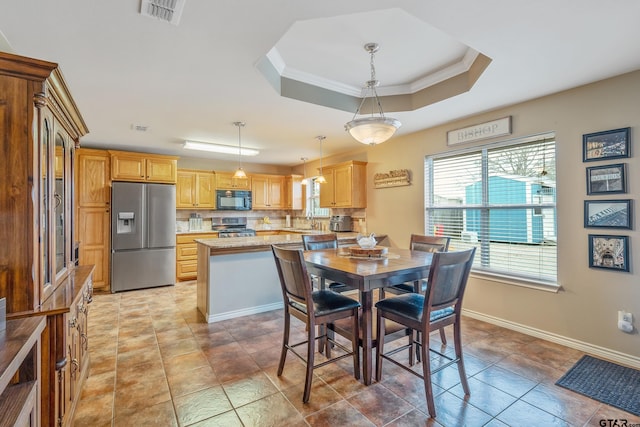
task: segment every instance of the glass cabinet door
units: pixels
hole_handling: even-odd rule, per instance
[[[54,196],[53,203],[54,215],[55,269],[56,276],[63,272],[67,266],[68,254],[66,236],[66,230],[67,228],[66,219],[68,201],[66,179],[66,162],[68,161],[67,144],[66,139],[61,133],[57,132],[55,139],[54,174]]]
[[[40,174],[41,178],[40,183],[40,192],[41,196],[40,205],[40,221],[41,263],[40,269],[42,277],[41,282],[44,290],[51,282],[51,252],[50,213],[50,187],[49,183],[50,157],[49,149],[52,130],[51,129],[51,123],[47,118],[43,122],[42,131],[43,131],[40,150],[41,163]]]

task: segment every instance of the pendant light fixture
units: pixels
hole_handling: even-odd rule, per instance
[[[238,179],[247,178],[246,174],[242,167],[241,158],[242,153],[241,138],[241,128],[245,126],[245,122],[234,122],[233,124],[238,127],[238,138],[239,142],[238,147],[238,167],[233,176],[234,179]]]
[[[301,184],[305,186],[308,184],[306,177],[306,160],[308,160],[308,158],[306,157],[301,157],[301,159],[303,162],[303,178]]]
[[[320,146],[320,166],[319,170],[320,174],[315,180],[317,182],[321,184],[326,183],[326,180],[323,175],[322,162],[322,144],[323,140],[327,137],[320,135],[315,138],[319,140]]]
[[[352,137],[364,144],[375,145],[386,141],[392,137],[401,124],[398,120],[385,117],[376,88],[379,84],[375,74],[374,57],[374,53],[378,51],[379,47],[378,43],[368,43],[364,45],[365,50],[370,53],[370,59],[371,79],[365,83],[366,93],[354,115],[353,120],[345,124],[345,130],[349,131]],[[371,96],[372,111],[370,116],[360,118],[356,120],[356,116],[361,113],[361,109],[367,99],[369,93]],[[375,109],[376,105],[378,110],[378,115],[375,115]]]

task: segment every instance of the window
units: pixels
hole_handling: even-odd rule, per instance
[[[329,217],[329,208],[320,208],[320,197],[321,183],[316,182],[315,178],[308,178],[308,185],[306,186],[307,190],[306,197],[306,217]]]
[[[425,158],[425,234],[443,235],[451,237],[450,250],[456,250],[477,247],[473,271],[539,284],[557,286],[556,207],[555,138],[553,134],[477,148],[470,150]]]

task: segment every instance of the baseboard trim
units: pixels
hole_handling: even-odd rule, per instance
[[[270,304],[232,311],[207,316],[207,323],[213,323],[249,315],[257,314],[265,312],[283,308],[283,302],[278,302]]]
[[[634,356],[588,343],[538,329],[474,311],[463,309],[462,312],[464,316],[483,321],[528,335],[566,346],[596,356],[612,361],[617,362],[623,365],[640,369],[640,357]]]

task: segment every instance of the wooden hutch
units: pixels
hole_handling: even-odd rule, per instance
[[[73,414],[89,367],[87,325],[88,307],[92,299],[92,266],[76,267],[73,208],[74,190],[73,180],[74,150],[79,146],[79,140],[88,130],[71,96],[57,64],[0,52],[0,147],[0,297],[6,297],[7,318],[12,319],[46,316],[46,325],[41,336],[41,394],[37,405],[42,426],[66,426],[72,423]]]

